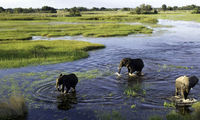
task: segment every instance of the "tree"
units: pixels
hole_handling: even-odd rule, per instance
[[[125,8],[127,7],[123,8],[122,7],[122,11],[130,11],[130,8]]]
[[[100,9],[101,11],[105,11],[107,9],[105,7],[101,7]]]
[[[169,5],[167,9],[171,11],[174,9],[170,6]]]
[[[49,13],[56,13],[57,11],[55,8],[47,6],[43,6],[41,10],[42,12]]]
[[[165,11],[167,10],[167,5],[163,4],[162,6],[162,10]]]
[[[146,5],[145,8],[146,11],[152,11],[152,6],[150,5]]]
[[[75,7],[73,8],[71,8],[69,12],[70,16],[81,16],[80,11]]]
[[[5,12],[5,9],[2,7],[0,7],[0,13]]]
[[[195,8],[192,13],[193,14],[200,14],[200,7],[196,8]]]
[[[136,7],[135,11],[137,15],[138,14],[142,14],[140,13],[142,12],[140,7]]]
[[[95,11],[99,11],[99,8],[95,7],[94,7],[90,10]]]
[[[155,8],[153,12],[155,13],[153,14],[158,14],[158,12]]]
[[[151,5],[149,5],[141,4],[140,7],[137,7],[134,9],[135,10],[129,13],[134,14],[157,14],[158,12],[158,11],[154,9],[154,11],[152,11],[153,9]]]
[[[23,9],[21,8],[14,8],[14,13],[23,13]]]
[[[174,5],[173,10],[178,10],[178,6],[175,6]]]

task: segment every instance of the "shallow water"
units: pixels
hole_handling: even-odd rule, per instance
[[[105,44],[107,48],[90,52],[90,57],[72,62],[49,65],[0,70],[0,97],[9,94],[13,91],[20,91],[25,97],[29,106],[29,113],[27,117],[28,120],[41,119],[41,120],[46,119],[50,120],[59,119],[77,120],[100,119],[104,117],[115,117],[112,113],[114,110],[121,118],[137,120],[137,119],[144,120],[148,119],[151,115],[165,115],[175,108],[166,108],[162,105],[165,101],[170,103],[169,98],[174,95],[175,89],[175,79],[182,75],[195,75],[199,77],[200,46],[200,42],[199,38],[200,34],[199,29],[200,23],[180,21],[159,20],[159,24],[173,26],[175,27],[158,28],[154,28],[154,33],[151,35],[131,35],[123,37],[99,38],[86,38],[81,36],[48,38],[37,36],[33,37],[33,40],[47,39],[45,40],[67,39],[89,41],[89,42]],[[145,66],[143,70],[144,76],[140,77],[128,77],[126,68],[122,68],[122,76],[118,77],[114,74],[117,70],[118,64],[123,57],[142,58],[145,64]],[[73,72],[79,77],[79,82],[77,86],[77,92],[66,95],[62,95],[55,90],[55,80],[60,73],[70,73]],[[199,92],[200,88],[198,84],[190,93],[189,97],[192,97],[199,100],[200,96]],[[136,96],[129,96],[125,94],[128,89],[134,90],[137,94]],[[131,105],[136,105],[135,108],[131,108]]]

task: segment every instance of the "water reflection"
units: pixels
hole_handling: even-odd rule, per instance
[[[182,115],[186,115],[192,112],[191,108],[187,106],[183,106],[179,107],[177,105],[176,109],[178,110],[178,114],[179,113]]]
[[[77,101],[76,92],[70,92],[72,93],[65,94],[61,94],[57,96],[57,102],[58,100],[57,108],[61,110],[68,110],[72,108],[74,104],[77,104]]]

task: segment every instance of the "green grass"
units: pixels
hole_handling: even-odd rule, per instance
[[[71,36],[82,35],[85,37],[105,37],[122,36],[126,36],[130,34],[137,34],[141,33],[146,34],[151,34],[153,30],[143,26],[144,25],[134,25],[122,24],[112,23],[92,24],[60,24],[36,23],[32,22],[28,23],[27,21],[22,22],[18,22],[14,21],[15,22],[1,22],[0,27],[0,40],[27,40],[32,38],[32,36],[45,36],[49,37],[66,36]]]
[[[8,42],[4,41],[0,42],[0,68],[6,68],[21,67],[31,65],[36,65],[40,64],[40,65],[57,63],[71,61],[77,60],[83,58],[88,57],[88,55],[87,51],[95,49],[104,48],[104,46],[99,44],[94,44],[86,42],[80,41],[70,40],[57,40],[55,41],[12,41]]]
[[[194,103],[192,106],[192,108],[193,108],[197,111],[199,111],[200,109],[200,102],[196,102],[198,103]]]
[[[166,12],[161,12],[160,14],[153,16],[160,19],[165,19],[176,20],[191,21],[200,22],[200,14],[191,14],[192,11],[173,11],[169,12],[170,11]]]
[[[46,13],[18,14],[0,14],[0,40],[27,40],[32,39],[32,36],[45,36],[49,37],[64,36],[69,36],[82,35],[86,37],[105,37],[122,36],[126,36],[130,34],[141,34],[139,33],[147,34],[151,34],[153,30],[146,27],[142,25],[129,25],[125,23],[139,22],[147,24],[151,24],[152,26],[156,26],[157,21],[158,22],[157,18],[153,17],[149,15],[131,15],[126,12],[113,12],[95,12],[95,14],[85,14],[81,17],[62,17],[69,13],[64,13],[52,14]],[[50,17],[54,15],[58,17]]]

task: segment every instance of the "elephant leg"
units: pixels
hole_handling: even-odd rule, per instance
[[[134,71],[132,67],[129,67],[131,75]]]
[[[66,93],[68,93],[70,89],[70,87],[67,87]]]
[[[128,75],[130,72],[130,68],[128,68]]]
[[[188,94],[185,90],[184,92],[184,98],[186,101]]]
[[[184,98],[185,98],[184,93],[184,91],[181,87],[181,97]]]
[[[64,92],[64,87],[66,86],[62,85],[61,86],[61,90],[63,94]]]
[[[141,71],[137,71],[137,73],[136,74],[140,76],[141,75]]]
[[[72,87],[72,91],[75,92],[76,92],[76,91],[75,87]]]
[[[121,69],[122,67],[118,67],[118,72],[120,75]]]
[[[178,96],[178,88],[176,88],[175,91],[175,96]]]

